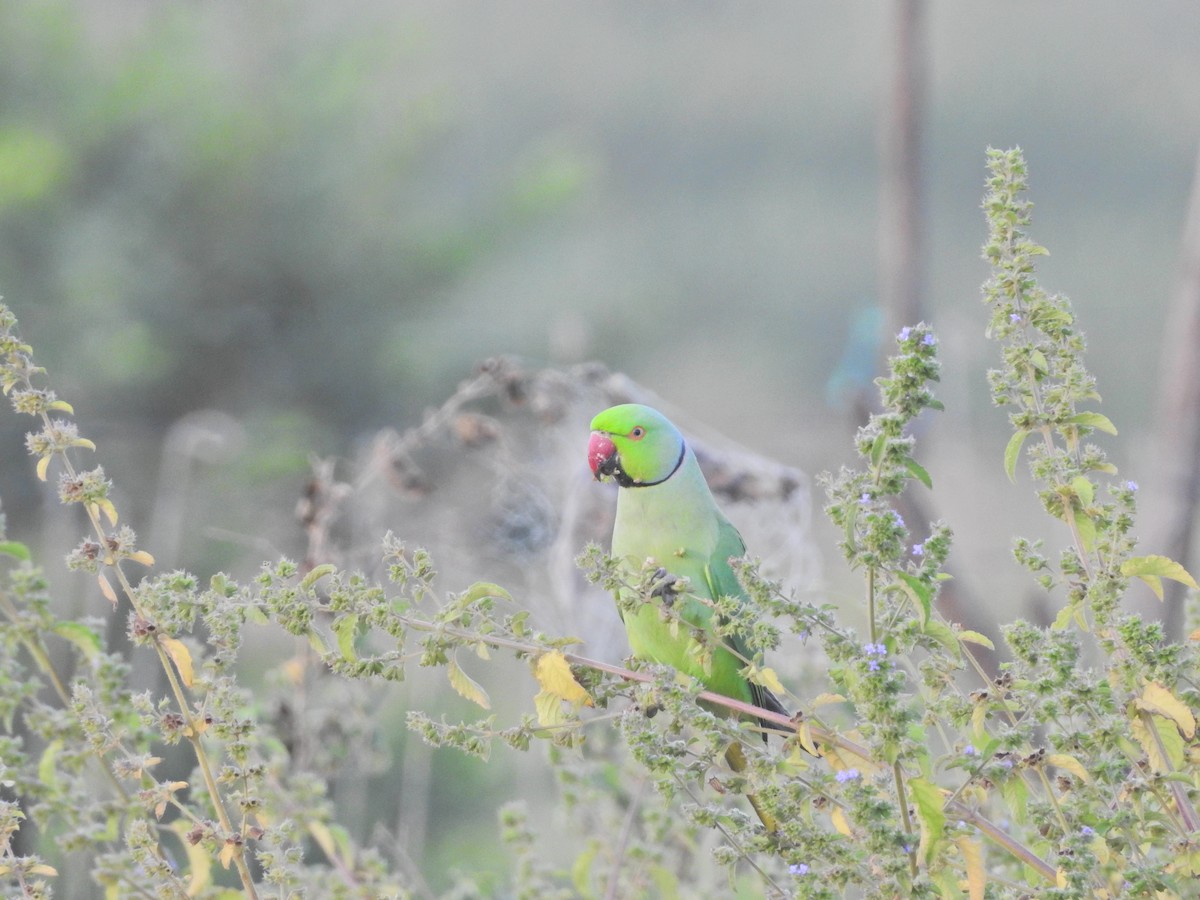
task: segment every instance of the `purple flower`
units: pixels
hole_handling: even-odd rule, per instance
[[[923,543],[918,543],[913,546],[911,551],[913,556],[920,557],[924,555],[925,549]]]
[[[899,513],[892,509],[892,515],[894,523],[897,528],[904,528],[904,523],[903,519]]]
[[[903,327],[897,336],[899,341],[905,341],[909,339],[911,334],[912,329],[907,326]]]
[[[868,492],[864,492],[859,499],[860,504],[867,504],[871,502],[871,497]]]
[[[835,777],[840,784],[858,779],[860,775],[859,771],[855,768],[850,768],[837,772]]]
[[[1134,492],[1138,491],[1139,486],[1137,482],[1131,480],[1126,482],[1126,487],[1129,491]]]
[[[970,757],[976,755],[977,751],[975,747],[971,744],[967,744],[963,750],[963,755]]]
[[[1010,322],[1017,323],[1022,320],[1021,314],[1014,312],[1009,315]]]
[[[874,672],[880,670],[880,660],[874,657],[882,657],[887,655],[887,647],[881,643],[876,644],[868,643],[864,646],[864,652],[869,657],[873,657],[868,660],[868,670]]]
[[[1094,829],[1086,825],[1081,828],[1080,832],[1084,836],[1093,836],[1095,833]]]
[[[789,872],[793,875],[804,875],[808,873],[810,869],[809,865],[805,863],[799,863],[789,866]]]
[[[936,339],[932,333],[926,333],[922,339],[922,344],[929,346],[933,346],[937,343]]]

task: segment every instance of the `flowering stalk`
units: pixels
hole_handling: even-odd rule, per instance
[[[205,727],[195,718],[181,682],[193,679],[190,653],[178,639],[158,632],[121,565],[126,560],[150,567],[155,561],[147,551],[137,549],[133,531],[125,526],[116,530],[118,514],[109,496],[111,484],[100,467],[83,473],[76,468],[67,452],[77,449],[95,450],[95,443],[79,435],[76,425],[50,415],[54,413],[74,414],[72,407],[49,390],[35,388],[32,378],[45,372],[32,362],[32,349],[15,335],[16,318],[7,307],[0,303],[0,389],[10,397],[15,411],[39,417],[43,430],[27,435],[26,446],[37,459],[36,472],[39,479],[46,481],[51,460],[58,459],[63,469],[57,491],[62,502],[82,504],[97,540],[84,540],[72,556],[77,567],[94,571],[103,595],[116,607],[119,597],[100,565],[112,572],[120,589],[134,610],[134,634],[151,644],[167,677],[178,712],[186,726],[181,730],[190,743],[229,849],[224,858],[235,864],[247,897],[258,897],[246,858],[241,829],[234,829],[202,738]],[[65,690],[51,668],[48,672],[61,696]]]

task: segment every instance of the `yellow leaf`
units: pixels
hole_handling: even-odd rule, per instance
[[[227,840],[223,846],[219,854],[219,860],[224,869],[228,869],[236,851],[236,845],[232,840]]]
[[[842,808],[838,806],[833,806],[831,813],[831,821],[833,826],[838,832],[847,837],[852,838],[853,833],[846,819]]]
[[[811,725],[808,721],[802,721],[797,730],[797,736],[802,747],[809,753],[814,756],[820,755],[812,736]]]
[[[812,699],[810,705],[814,707],[836,703],[845,702],[846,698],[843,695],[835,693],[823,693]]]
[[[83,448],[94,451],[96,450],[96,445],[89,439],[78,437],[70,442],[70,446]]]
[[[189,820],[181,818],[176,820],[168,827],[178,835],[187,858],[187,871],[191,874],[186,888],[188,897],[196,897],[207,889],[211,883],[211,857],[202,843],[194,844],[187,839],[187,833],[191,830]]]
[[[1121,574],[1127,577],[1134,576],[1139,577],[1149,585],[1159,599],[1163,600],[1161,578],[1165,577],[1179,582],[1195,590],[1200,588],[1191,574],[1179,563],[1167,557],[1159,555],[1149,555],[1126,560],[1120,567]]]
[[[329,861],[333,862],[337,860],[336,846],[332,832],[325,824],[319,821],[310,821],[308,825],[309,831]]]
[[[40,876],[55,877],[58,875],[58,871],[52,866],[43,863],[32,866],[28,871],[32,874]]]
[[[975,704],[972,713],[972,732],[974,740],[978,743],[985,743],[987,734],[985,728],[988,711],[988,706],[984,703],[980,702]]]
[[[111,526],[116,526],[118,519],[118,515],[115,507],[111,501],[105,497],[97,501],[98,508],[103,511]]]
[[[1093,838],[1089,845],[1090,849],[1100,864],[1107,865],[1111,856],[1107,843],[1101,835],[1097,834]]]
[[[114,608],[118,605],[118,597],[104,573],[98,573],[98,582],[101,590],[106,599],[108,599]]]
[[[536,665],[535,676],[545,692],[576,705],[582,704],[593,705],[592,699],[585,689],[576,680],[564,655],[558,651],[548,651],[539,657]]]
[[[73,407],[67,401],[61,400],[54,400],[47,404],[47,410],[60,411],[73,415],[74,413]]]
[[[191,687],[194,679],[193,666],[190,652],[182,642],[175,638],[159,637],[160,644],[171,658],[179,674],[181,680],[186,687]]]
[[[46,481],[47,477],[48,468],[50,461],[50,455],[44,455],[38,459],[36,467],[36,473],[39,480]]]
[[[869,756],[862,756],[847,747],[840,745],[834,741],[822,742],[820,756],[826,760],[835,772],[851,768],[857,768],[865,779],[870,779],[881,770],[879,762]],[[863,741],[861,734],[855,729],[846,734],[847,739],[859,743]]]
[[[1161,602],[1164,600],[1164,591],[1162,585],[1162,580],[1159,576],[1152,574],[1143,574],[1138,576],[1142,579],[1144,583],[1148,586]]]
[[[448,663],[448,675],[451,686],[462,696],[485,709],[491,709],[490,700],[485,690],[459,667],[455,660],[451,658]]]
[[[964,836],[956,839],[956,843],[963,855],[967,877],[968,893],[969,900],[983,900],[987,880],[982,847],[979,842]]]
[[[1131,732],[1146,754],[1151,769],[1157,774],[1167,774],[1179,767],[1182,763],[1184,746],[1179,731],[1173,722],[1150,714],[1134,711],[1130,719]]]
[[[1055,753],[1048,756],[1046,760],[1049,764],[1065,770],[1069,772],[1085,782],[1089,782],[1091,778],[1088,772],[1076,758],[1067,754],[1061,754]]]
[[[771,667],[765,667],[757,671],[755,681],[765,687],[772,692],[776,694],[785,694],[786,690],[778,677],[777,673]]]
[[[133,552],[128,557],[131,561],[136,562],[147,567],[152,567],[155,562],[154,557],[145,550]]]
[[[1190,641],[1200,641],[1200,627],[1189,634],[1188,639]]]
[[[1152,682],[1147,684],[1141,696],[1134,702],[1139,709],[1173,720],[1186,738],[1191,739],[1196,733],[1196,720],[1190,709],[1164,686],[1158,683]]]

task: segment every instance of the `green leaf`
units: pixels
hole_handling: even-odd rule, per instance
[[[309,590],[319,579],[336,571],[336,566],[330,563],[326,563],[315,567],[307,573],[298,586],[303,590]]]
[[[677,875],[666,867],[659,865],[651,866],[650,874],[658,895],[665,900],[674,900],[680,896]]]
[[[1076,476],[1071,482],[1071,488],[1084,506],[1089,506],[1093,504],[1094,500],[1094,486],[1090,480],[1083,476]]]
[[[455,660],[451,658],[448,663],[448,676],[451,685],[460,695],[486,709],[491,709],[490,700],[485,690],[459,667]]]
[[[1063,630],[1074,620],[1082,631],[1088,631],[1088,627],[1086,621],[1083,616],[1081,607],[1077,604],[1068,604],[1060,610],[1051,626],[1051,630]]]
[[[1128,559],[1121,566],[1121,574],[1127,577],[1139,577],[1148,584],[1160,600],[1164,598],[1161,579],[1165,577],[1179,582],[1195,590],[1200,588],[1194,578],[1182,565],[1167,557],[1159,555],[1149,555]]]
[[[358,614],[346,614],[335,620],[332,627],[337,643],[338,648],[343,658],[350,662],[357,662],[359,658],[355,646],[358,628],[359,618]]]
[[[327,645],[326,645],[322,636],[315,628],[310,628],[306,635],[310,645],[316,653],[323,657],[330,651]]]
[[[81,623],[73,621],[62,621],[55,624],[52,629],[54,633],[67,640],[79,648],[85,657],[90,660],[94,658],[103,651],[103,643],[98,633],[91,628]]]
[[[1089,553],[1094,549],[1097,532],[1095,522],[1090,515],[1081,509],[1074,509],[1073,518],[1081,539],[1084,551]]]
[[[461,600],[464,605],[468,605],[472,603],[477,603],[485,597],[493,597],[498,600],[512,600],[512,595],[498,584],[493,584],[489,581],[477,581],[463,592]]]
[[[0,554],[10,556],[23,561],[29,561],[31,557],[30,551],[26,545],[22,543],[13,541],[0,541]]]
[[[1020,824],[1028,821],[1028,805],[1029,793],[1027,784],[1021,776],[1016,775],[1003,779],[1000,785],[1000,792],[1010,811],[1012,819]]]
[[[1004,468],[1011,482],[1015,483],[1015,468],[1024,442],[1030,433],[1028,430],[1022,429],[1015,432],[1009,441],[1004,453]]]
[[[986,647],[991,650],[995,650],[994,643],[984,635],[978,632],[970,630],[964,630],[957,633],[960,641],[968,642],[978,644]]]
[[[932,610],[932,593],[929,587],[916,577],[907,573],[897,573],[903,585],[904,590],[914,601],[921,612],[922,625],[928,624]]]
[[[942,791],[937,785],[921,777],[912,777],[908,783],[909,790],[916,807],[921,827],[921,846],[923,858],[927,861],[933,858],[938,843],[942,840],[945,823]]]
[[[961,652],[958,634],[945,623],[937,619],[931,619],[923,625],[923,632],[932,638],[945,648],[958,656]]]
[[[1065,419],[1063,424],[1079,425],[1089,427],[1114,435],[1118,434],[1116,427],[1108,418],[1102,414],[1093,412],[1082,412]]]
[[[883,453],[886,446],[886,434],[880,433],[874,440],[870,453],[870,461],[873,467],[878,467],[882,458]]]
[[[592,867],[601,845],[599,841],[593,840],[588,843],[587,848],[577,857],[571,869],[571,876],[573,885],[577,893],[582,897],[587,898],[594,897],[595,893],[590,883]]]
[[[43,751],[37,769],[39,782],[48,787],[57,787],[59,782],[56,766],[57,758],[64,746],[62,739],[55,739],[49,743]]]
[[[911,475],[916,478],[929,489],[932,489],[932,481],[930,476],[926,470],[910,457],[906,457],[904,463]]]

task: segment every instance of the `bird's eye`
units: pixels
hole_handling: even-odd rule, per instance
[[[645,435],[645,429],[641,426],[635,426],[628,435],[634,440],[641,440]]]

